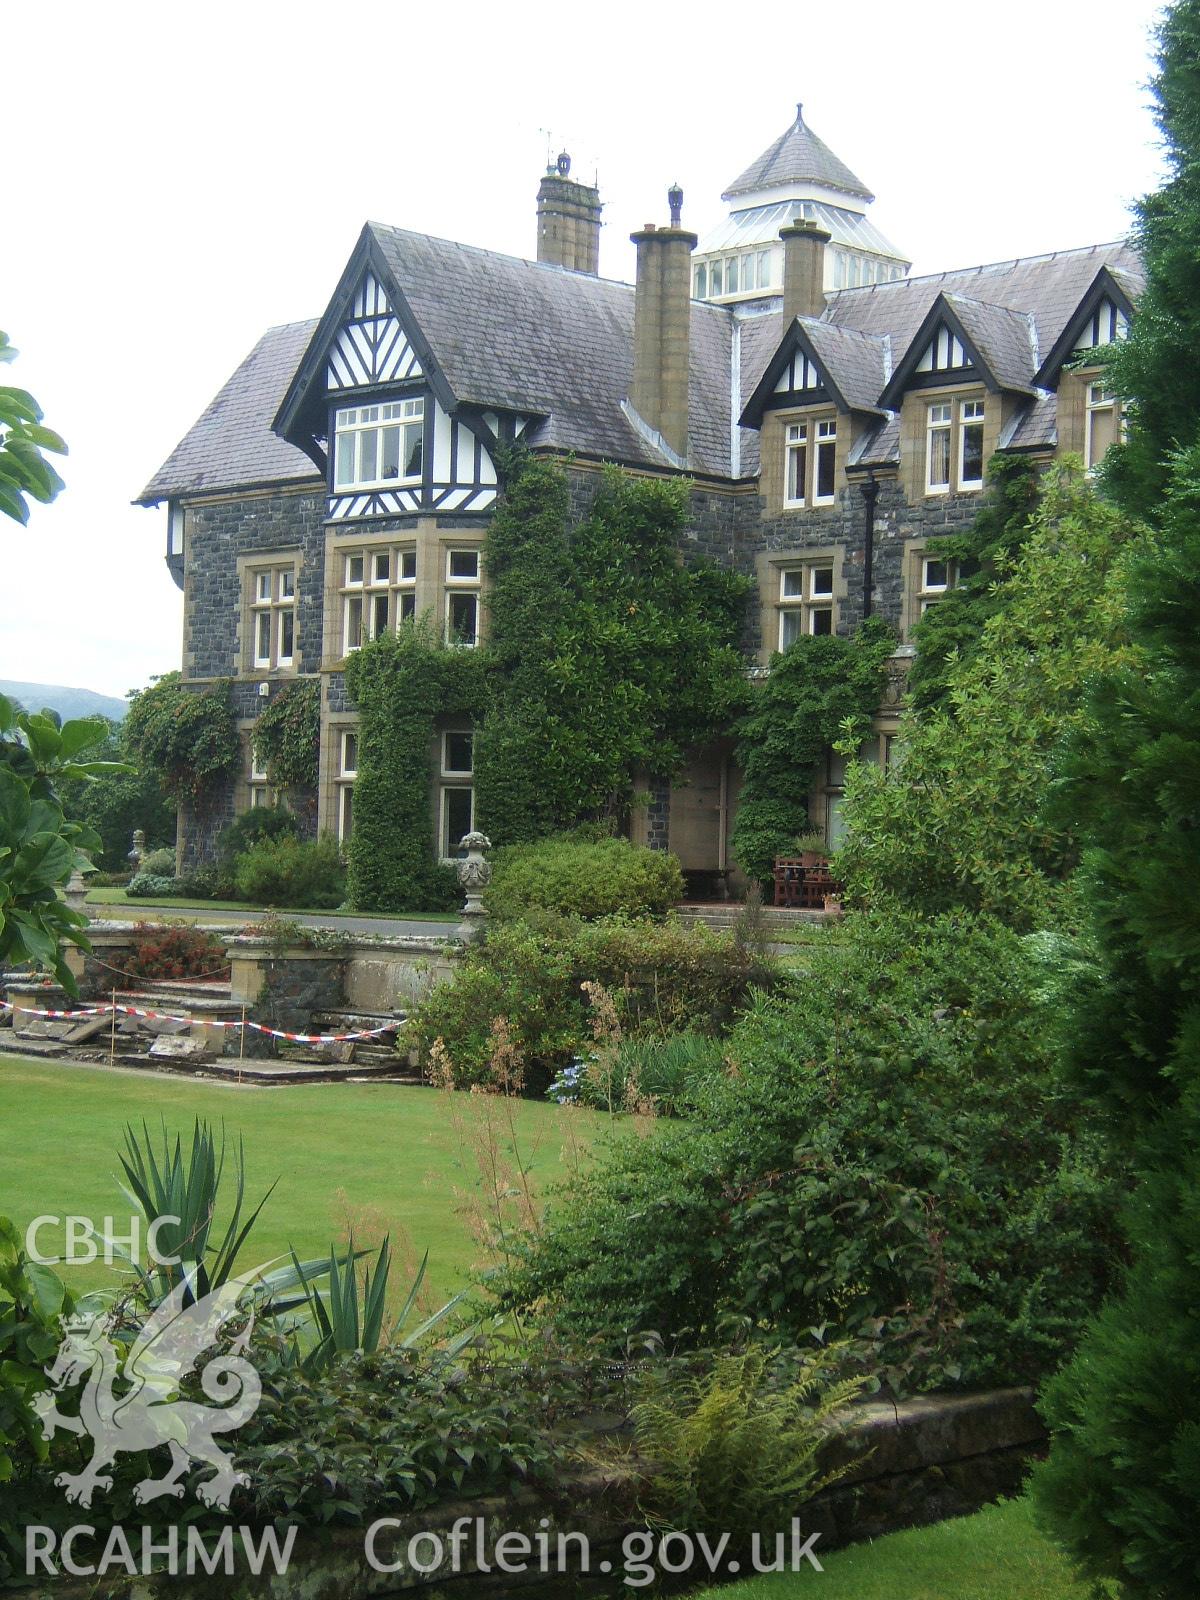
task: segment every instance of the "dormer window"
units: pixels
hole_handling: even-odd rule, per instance
[[[1099,465],[1111,444],[1115,442],[1118,434],[1119,410],[1115,394],[1098,381],[1088,383],[1086,405],[1085,465],[1090,470]]]
[[[980,398],[931,402],[926,406],[925,493],[931,495],[978,491],[982,487],[984,471],[984,429],[986,402]]]
[[[337,409],[335,420],[336,437],[334,488],[338,490],[379,487],[391,484],[421,482],[424,422],[424,399],[414,399]]]
[[[834,505],[836,496],[837,418],[829,418],[785,424],[785,479],[784,502],[787,507],[797,508],[807,506],[819,507]]]
[[[960,402],[959,471],[959,490],[981,488],[983,480],[984,454],[984,425],[985,403],[981,400]]]

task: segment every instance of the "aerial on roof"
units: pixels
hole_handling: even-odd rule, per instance
[[[863,183],[804,122],[801,105],[797,105],[795,120],[786,131],[733,182],[722,196],[724,200],[794,184],[815,183],[871,202],[875,197]]]

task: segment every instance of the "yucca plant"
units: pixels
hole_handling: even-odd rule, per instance
[[[178,1133],[172,1141],[164,1122],[159,1146],[144,1123],[140,1135],[131,1124],[125,1127],[125,1147],[119,1158],[127,1181],[118,1185],[128,1201],[142,1217],[144,1239],[149,1243],[151,1226],[158,1224],[153,1240],[157,1257],[179,1257],[177,1262],[153,1260],[143,1265],[121,1241],[94,1234],[114,1257],[125,1262],[133,1276],[136,1300],[152,1310],[181,1282],[186,1282],[185,1304],[201,1300],[237,1275],[239,1256],[274,1186],[274,1182],[247,1215],[244,1148],[239,1139],[232,1160],[232,1207],[219,1238],[214,1233],[226,1162],[226,1140],[222,1129],[219,1140],[207,1123],[195,1120],[188,1154]],[[275,1317],[306,1304],[305,1285],[331,1270],[332,1255],[299,1263],[293,1252],[292,1264],[259,1273],[254,1293],[261,1312]]]
[[[303,1289],[316,1340],[302,1356],[294,1344],[296,1363],[309,1373],[324,1369],[340,1356],[357,1352],[374,1353],[383,1343],[393,1348],[413,1349],[465,1299],[465,1290],[405,1333],[427,1270],[428,1252],[423,1257],[401,1310],[385,1334],[386,1298],[391,1265],[390,1236],[384,1238],[374,1263],[363,1268],[361,1284],[354,1265],[363,1252],[356,1252],[352,1235],[346,1253],[339,1257],[331,1246],[326,1288],[320,1288],[293,1254],[294,1267]],[[474,1336],[471,1328],[451,1342],[444,1354],[457,1355]]]
[[[838,1348],[834,1346],[801,1360],[799,1370],[789,1375],[779,1371],[776,1352],[754,1346],[743,1353],[719,1356],[704,1375],[680,1380],[660,1370],[651,1372],[632,1411],[637,1455],[647,1471],[641,1506],[652,1525],[699,1532],[728,1533],[735,1546],[754,1533],[771,1534],[786,1528],[797,1507],[846,1473],[849,1464],[823,1469],[819,1458],[838,1414],[863,1390],[862,1380],[837,1378]]]

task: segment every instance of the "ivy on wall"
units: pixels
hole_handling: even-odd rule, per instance
[[[486,700],[487,663],[483,652],[450,648],[440,643],[427,621],[402,624],[397,634],[384,634],[352,654],[346,665],[346,687],[359,709],[358,774],[354,789],[354,823],[349,845],[348,898],[351,905],[363,910],[438,909],[455,899],[455,875],[437,859],[431,791],[431,768],[438,718],[477,719]]]
[[[125,744],[135,760],[158,771],[165,789],[175,798],[202,809],[220,785],[239,768],[240,749],[230,681],[222,680],[200,693],[185,687],[177,671],[158,678],[149,687],[133,695],[124,727]]]
[[[286,791],[316,787],[319,769],[321,692],[319,680],[312,678],[285,685],[265,706],[254,726],[253,741],[256,754],[265,767],[269,781],[275,788]]]
[[[744,699],[746,681],[737,645],[749,579],[710,566],[681,566],[678,554],[688,514],[688,485],[680,480],[650,480],[608,468],[587,519],[572,528],[565,475],[555,464],[528,458],[513,463],[506,496],[489,529],[484,555],[489,581],[489,650],[495,669],[492,703],[476,737],[477,811],[481,827],[498,843],[525,842],[588,819],[624,820],[633,800],[636,774],[665,780],[679,771],[689,749],[721,732]]]
[[[476,823],[497,845],[530,841],[589,819],[623,819],[632,805],[638,772],[663,780],[678,772],[689,749],[723,731],[746,703],[744,668],[737,646],[750,579],[714,567],[683,567],[677,558],[689,506],[685,482],[640,479],[609,468],[588,518],[573,528],[565,473],[554,464],[516,453],[505,463],[505,494],[488,531],[483,557],[490,585],[486,645],[469,651],[443,647],[427,622],[364,646],[347,664],[347,687],[361,715],[349,881],[350,903],[362,908],[412,908],[444,902],[453,891],[448,871],[436,862],[431,767],[439,719],[469,719],[474,727]]]
[[[879,618],[868,618],[853,637],[802,635],[783,654],[773,657],[771,674],[754,692],[754,703],[737,728],[737,759],[745,778],[732,833],[733,855],[750,878],[769,881],[775,857],[786,852],[809,824],[807,800],[822,761],[835,740],[861,740],[868,735],[885,687],[885,664],[895,647],[893,631]]]

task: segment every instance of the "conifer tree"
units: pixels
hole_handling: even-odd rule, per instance
[[[1043,1517],[1090,1577],[1116,1579],[1124,1596],[1174,1600],[1200,1593],[1200,955],[1200,377],[1193,352],[1200,329],[1200,0],[1179,0],[1160,30],[1159,116],[1170,145],[1173,176],[1163,192],[1142,203],[1139,220],[1149,285],[1118,367],[1137,408],[1131,439],[1109,481],[1128,506],[1145,509],[1161,484],[1155,545],[1138,557],[1129,577],[1129,623],[1142,665],[1101,681],[1094,696],[1092,731],[1076,744],[1064,797],[1088,842],[1084,881],[1099,958],[1078,985],[1068,1017],[1068,1070],[1092,1093],[1116,1152],[1131,1157],[1139,1181],[1127,1218],[1132,1258],[1123,1290],[1090,1327],[1073,1361],[1050,1384],[1043,1401],[1054,1447],[1036,1482]]]

